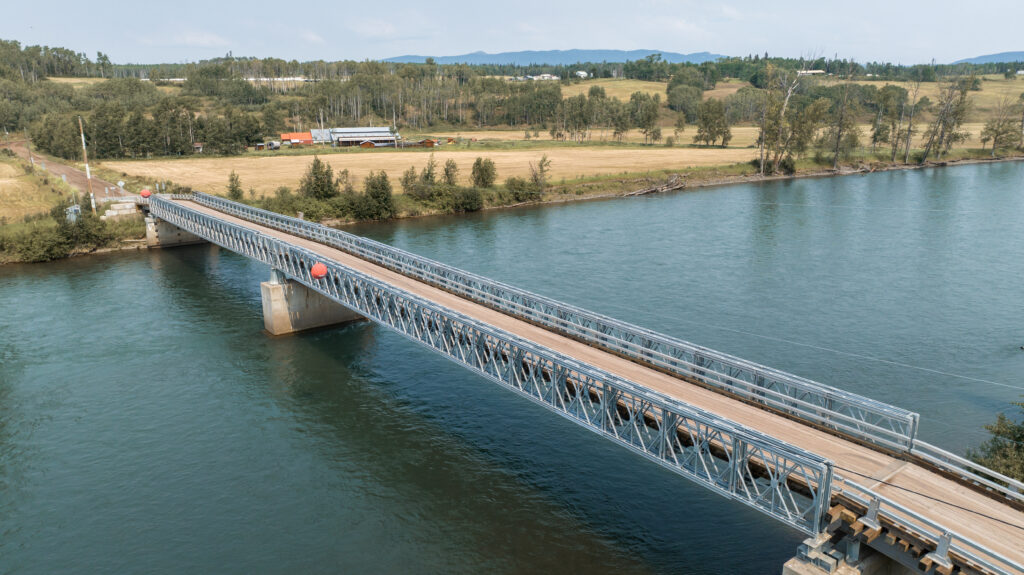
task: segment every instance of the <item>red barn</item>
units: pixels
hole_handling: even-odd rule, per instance
[[[282,143],[286,143],[292,146],[311,145],[313,144],[313,140],[311,132],[306,132],[284,133],[280,134]]]

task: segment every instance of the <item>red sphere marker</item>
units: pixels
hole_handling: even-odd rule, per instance
[[[312,266],[310,271],[311,275],[314,279],[320,279],[326,276],[328,271],[326,265],[318,262]]]
[[[148,198],[152,195],[149,189],[144,189],[140,192],[140,196],[144,198]]]

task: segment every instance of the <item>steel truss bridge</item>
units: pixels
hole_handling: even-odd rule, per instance
[[[261,262],[363,316],[612,441],[723,496],[756,509],[813,537],[842,532],[922,572],[1024,574],[1024,484],[919,440],[916,413],[606,317],[339,230],[199,193],[184,196],[156,195],[144,201],[153,216],[218,245]],[[325,263],[328,275],[316,280],[309,271],[315,262]]]

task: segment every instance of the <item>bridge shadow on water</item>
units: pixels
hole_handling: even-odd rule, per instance
[[[313,458],[309,471],[324,481],[325,513],[352,516],[352,499],[360,500],[359,525],[346,529],[340,545],[364,556],[349,556],[347,566],[360,569],[408,571],[411,564],[421,571],[543,572],[561,570],[580,572],[763,573],[778,571],[803,536],[742,505],[728,501],[476,376],[407,340],[367,322],[280,338],[263,335],[258,282],[266,280],[268,268],[214,247],[202,246],[157,252],[149,259],[171,315],[221,334],[242,375],[237,383],[250,401],[267,404],[300,440],[291,446]],[[367,539],[371,533],[387,542],[390,552],[382,556]]]

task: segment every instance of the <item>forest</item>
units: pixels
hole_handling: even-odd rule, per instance
[[[69,49],[31,46],[0,39],[0,131],[27,134],[37,148],[61,158],[78,159],[81,153],[77,119],[82,118],[91,155],[97,159],[189,155],[195,142],[203,142],[207,154],[232,155],[287,130],[378,124],[416,130],[449,127],[480,128],[499,127],[546,133],[554,140],[588,142],[597,128],[619,140],[629,130],[639,130],[646,144],[663,141],[664,108],[677,115],[675,137],[694,124],[694,144],[726,146],[730,139],[729,125],[744,123],[758,125],[759,170],[764,173],[781,171],[812,150],[838,161],[851,150],[869,143],[873,151],[887,147],[893,160],[911,161],[911,139],[923,135],[928,143],[915,159],[937,158],[966,137],[961,127],[970,108],[969,92],[980,88],[979,73],[1010,73],[1021,64],[910,66],[822,59],[810,60],[752,56],[695,64],[670,64],[655,55],[626,64],[586,63],[571,67],[539,67],[402,64],[368,61],[308,62],[226,57],[196,63],[149,66],[114,64],[101,52],[93,59]],[[627,102],[608,97],[599,85],[584,93],[563,99],[562,88],[577,80],[572,70],[587,70],[592,76],[666,82],[665,94],[634,93]],[[1020,103],[1008,101],[986,133],[994,148],[1018,146],[1021,132],[1013,127]],[[898,86],[879,87],[855,83],[868,76],[942,85],[938,102]],[[728,76],[751,84],[721,99],[705,100],[702,95]],[[560,74],[563,81],[511,81],[507,78],[545,71]],[[824,84],[797,72],[813,68],[847,80]],[[106,78],[78,88],[49,78]],[[300,77],[307,81],[275,82],[267,78]],[[857,123],[870,123],[870,134],[861,133]]]

